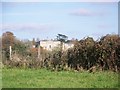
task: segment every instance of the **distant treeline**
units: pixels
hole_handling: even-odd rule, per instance
[[[38,53],[38,49],[37,47],[35,48],[31,47],[32,44],[36,42],[34,41],[30,41],[24,42],[19,40],[15,38],[13,33],[9,32],[7,32],[3,34],[2,39],[2,55],[3,65],[5,65],[9,67],[13,67],[30,68],[47,68],[47,69],[59,71],[60,70],[72,70],[81,71],[86,70],[92,72],[90,71],[103,70],[109,70],[117,72],[120,71],[120,37],[117,35],[111,35],[109,34],[100,38],[100,40],[94,41],[94,39],[92,37],[88,37],[79,41],[77,40],[74,41],[74,47],[69,49],[66,51],[61,51],[63,50],[57,47],[52,51],[50,51],[44,50],[41,46],[40,49],[40,58],[37,57]],[[9,46],[12,46],[12,57],[10,60],[9,51]]]

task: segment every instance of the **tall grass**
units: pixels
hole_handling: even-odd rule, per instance
[[[2,81],[3,88],[117,88],[118,86],[118,74],[110,71],[90,73],[85,71],[83,72],[64,71],[57,72],[44,69],[27,69],[13,68],[9,69],[7,68],[3,68]]]

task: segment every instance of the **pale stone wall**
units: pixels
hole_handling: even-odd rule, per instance
[[[73,47],[75,45],[71,43],[63,43],[63,49],[64,51],[68,50],[68,49]]]
[[[58,46],[60,45],[60,41],[52,41],[48,40],[50,41],[40,41],[40,46],[44,48],[42,49],[44,49],[48,50],[53,51],[51,50]]]
[[[60,41],[56,41],[49,40],[45,41],[40,41],[40,46],[44,48],[43,49],[49,50],[52,51],[55,47],[59,47],[61,43]],[[73,47],[74,45],[75,44],[67,43],[63,43],[63,47],[62,48],[64,51],[68,49]]]

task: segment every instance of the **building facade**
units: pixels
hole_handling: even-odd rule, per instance
[[[52,40],[41,40],[39,43],[39,44],[43,49],[51,51],[55,48],[59,48],[61,44],[61,42],[60,41]],[[75,45],[72,43],[63,43],[62,49],[65,51],[66,50],[73,47]]]

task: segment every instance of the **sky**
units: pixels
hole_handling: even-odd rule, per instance
[[[2,32],[1,34],[7,31],[9,31],[13,32],[16,37],[20,39],[27,39],[31,40],[34,38],[39,38],[40,40],[45,39],[52,39],[56,38],[57,34],[62,34],[66,35],[70,39],[74,38],[79,40],[89,36],[95,38],[93,39],[98,39],[102,36],[106,35],[107,34],[118,34],[118,3],[116,2],[2,2],[1,4],[0,2],[0,6],[2,6],[2,11],[0,8],[0,15],[2,15],[2,21],[0,21],[0,28],[2,28]],[[116,0],[112,0],[114,1]]]

